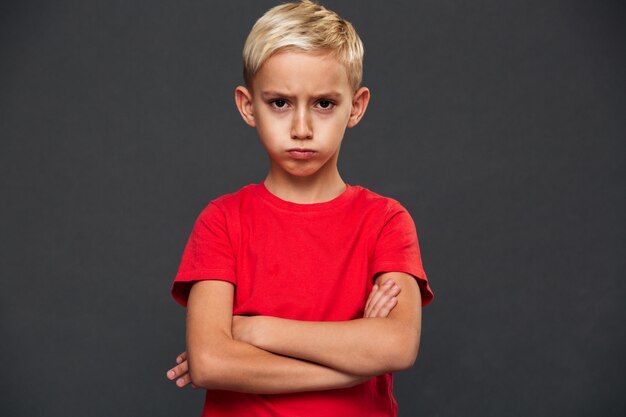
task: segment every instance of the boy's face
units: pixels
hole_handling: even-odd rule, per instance
[[[369,91],[364,87],[354,93],[348,80],[346,68],[330,54],[322,53],[284,51],[270,57],[254,76],[252,91],[240,86],[236,91],[237,105],[245,121],[257,129],[260,139],[270,158],[270,175],[303,177],[317,175],[331,174],[337,170],[337,160],[345,128],[356,125],[365,111],[369,97]]]

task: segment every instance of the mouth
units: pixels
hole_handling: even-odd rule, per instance
[[[312,158],[316,152],[316,151],[310,149],[302,148],[292,148],[287,151],[287,152],[292,158],[297,159],[303,160]]]
[[[316,152],[312,149],[304,148],[290,148],[292,149],[288,149],[288,152],[296,151],[297,152]]]

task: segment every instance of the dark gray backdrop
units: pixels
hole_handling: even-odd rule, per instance
[[[624,416],[624,387],[625,164],[624,1],[359,1],[323,2],[354,23],[366,45],[365,82],[374,95],[366,119],[346,135],[339,164],[345,180],[400,200],[411,212],[418,228],[424,264],[436,295],[434,303],[425,309],[421,350],[415,369],[397,375],[395,390],[402,416]],[[252,24],[274,1],[3,1],[0,5],[0,51],[1,317],[3,370],[0,382],[1,416],[199,416],[203,393],[189,389],[181,392],[163,377],[184,345],[184,310],[171,299],[168,292],[194,219],[209,200],[264,178],[267,162],[253,130],[244,126],[233,104],[233,88],[241,81],[240,50]]]

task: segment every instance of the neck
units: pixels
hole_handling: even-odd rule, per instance
[[[276,196],[286,201],[302,204],[309,204],[325,202],[332,200],[342,194],[346,189],[346,185],[339,174],[337,170],[329,175],[316,175],[304,177],[278,175],[271,170],[264,182],[267,189]]]

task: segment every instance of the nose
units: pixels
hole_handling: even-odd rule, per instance
[[[306,109],[301,108],[294,112],[293,115],[291,130],[291,139],[312,139],[313,133],[310,117]]]

